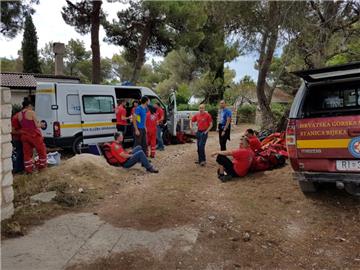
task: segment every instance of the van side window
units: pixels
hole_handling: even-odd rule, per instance
[[[67,111],[69,115],[79,115],[81,114],[80,109],[80,103],[79,96],[74,94],[71,94],[66,96],[67,104]]]
[[[113,96],[97,95],[86,95],[81,98],[83,98],[83,102],[84,110],[85,114],[107,114],[114,113],[115,109],[114,100]]]

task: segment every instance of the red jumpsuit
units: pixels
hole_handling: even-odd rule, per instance
[[[155,157],[156,147],[156,141],[157,125],[158,119],[157,114],[152,114],[149,112],[147,112],[146,123],[147,144],[147,145],[151,147],[150,155],[153,159]]]
[[[38,154],[39,158],[38,162],[36,165],[39,170],[47,167],[47,156],[46,149],[41,132],[36,126],[34,120],[29,120],[25,118],[26,110],[21,112],[22,118],[20,121],[21,129],[21,140],[23,145],[24,159],[24,165],[26,173],[32,173],[33,169],[33,149],[35,148]]]

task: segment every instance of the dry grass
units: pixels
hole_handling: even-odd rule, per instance
[[[60,166],[49,168],[43,171],[29,175],[15,175],[13,184],[15,196],[14,199],[15,211],[14,216],[10,219],[2,222],[2,236],[9,237],[17,236],[25,234],[29,226],[41,224],[44,220],[69,210],[84,206],[99,199],[103,198],[106,190],[111,184],[119,180],[119,175],[121,176],[119,169],[111,166],[101,157],[87,154],[78,155],[63,162]],[[52,203],[34,203],[29,200],[31,196],[42,192],[55,191],[57,194]]]

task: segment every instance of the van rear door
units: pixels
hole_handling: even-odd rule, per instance
[[[299,113],[299,117],[296,121],[296,137],[297,155],[300,169],[307,171],[342,172],[360,172],[360,63],[359,67],[355,66],[347,70],[343,69],[338,70],[326,68],[321,72],[310,73],[312,71],[300,72],[296,74],[304,78],[307,90],[303,104]]]
[[[35,109],[37,117],[40,122],[44,123],[44,128],[41,129],[44,138],[53,138],[54,132],[53,125],[57,120],[57,111],[56,92],[56,88],[54,83],[38,83],[37,85],[35,101]]]
[[[116,131],[116,122],[115,109],[116,99],[115,92],[113,88],[106,88],[96,92],[91,92],[84,90],[79,90],[79,94],[81,109],[81,124],[83,135],[83,143],[88,145],[93,144],[104,142],[112,141],[114,137],[113,136]]]

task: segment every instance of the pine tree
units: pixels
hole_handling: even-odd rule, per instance
[[[29,73],[41,73],[40,63],[39,60],[37,48],[37,42],[38,40],[36,30],[34,25],[32,19],[31,15],[27,15],[25,21],[24,33],[23,38],[22,44],[23,60],[23,71]]]

